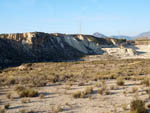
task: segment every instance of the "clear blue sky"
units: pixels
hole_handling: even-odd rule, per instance
[[[118,35],[119,33],[123,35],[136,35],[141,32],[150,31],[150,0],[0,0],[0,33],[7,33],[26,32],[41,31],[50,33],[54,32],[67,33],[79,33],[80,23],[82,23],[82,33],[87,34],[92,34],[95,32],[99,32],[109,36],[114,34]]]

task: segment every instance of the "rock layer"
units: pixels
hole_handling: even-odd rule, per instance
[[[39,32],[30,32],[32,33],[27,33],[7,34],[1,34],[0,37],[0,65],[8,65],[12,64],[25,62],[46,61],[56,61],[73,60],[78,59],[85,55],[97,54],[101,54],[104,52],[100,49],[104,46],[108,46],[107,45],[114,47],[112,46],[117,46],[127,42],[126,41],[126,40],[113,39],[109,38],[105,39],[106,38],[97,38],[93,36],[87,35],[77,35],[55,34],[51,34]]]

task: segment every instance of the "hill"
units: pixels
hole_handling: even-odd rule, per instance
[[[40,32],[33,32],[29,33],[25,33],[7,34],[1,34],[0,37],[0,66],[4,66],[26,62],[32,62],[51,61],[59,61],[72,60],[76,60],[81,58],[86,55],[96,55],[101,54],[104,52],[100,49],[103,45],[116,46],[126,42],[126,40],[113,39],[109,38],[99,38],[89,35],[70,35],[55,33],[57,34],[51,34]]]

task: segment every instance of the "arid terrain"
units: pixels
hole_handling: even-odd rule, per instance
[[[1,84],[0,97],[1,113],[4,107],[6,113],[22,113],[26,112],[31,113],[56,113],[60,112],[65,113],[126,113],[130,111],[130,105],[131,101],[137,98],[142,99],[148,106],[149,104],[150,95],[149,90],[150,80],[149,76],[150,72],[150,59],[117,59],[106,56],[107,60],[100,59],[105,56],[98,56],[100,60],[94,60],[88,61],[90,58],[93,59],[92,55],[91,57],[84,61],[54,63],[50,62],[44,63],[32,63],[24,64],[20,66],[16,67],[12,67],[2,70],[0,74],[0,82]],[[27,95],[22,96],[17,90],[21,88],[24,90],[24,88],[32,89],[38,92],[38,94],[32,97]],[[30,89],[31,93],[33,93]]]
[[[128,41],[123,39],[101,38],[97,38],[93,36],[85,35],[69,35],[57,34],[35,33],[27,33],[23,34],[16,34],[0,35],[1,50],[0,59],[1,68],[0,73],[0,113],[60,113],[58,112],[67,113],[148,113],[150,108],[150,69],[150,48],[149,44],[142,41]]]

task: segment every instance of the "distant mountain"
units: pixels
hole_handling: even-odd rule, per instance
[[[112,37],[113,38],[120,39],[124,39],[131,40],[135,38],[133,37],[121,35],[119,36],[115,35],[110,37]]]
[[[99,38],[106,38],[108,37],[98,32],[96,32],[92,35]]]
[[[135,37],[138,38],[146,38],[144,37],[149,38],[150,38],[150,30],[149,32],[145,32],[140,34],[137,36]]]
[[[123,39],[132,40],[133,38],[133,37],[122,35],[121,36],[113,35],[114,36],[110,36],[110,37],[118,39]],[[92,35],[99,38],[107,38],[109,37],[105,35],[98,32],[96,32]]]

